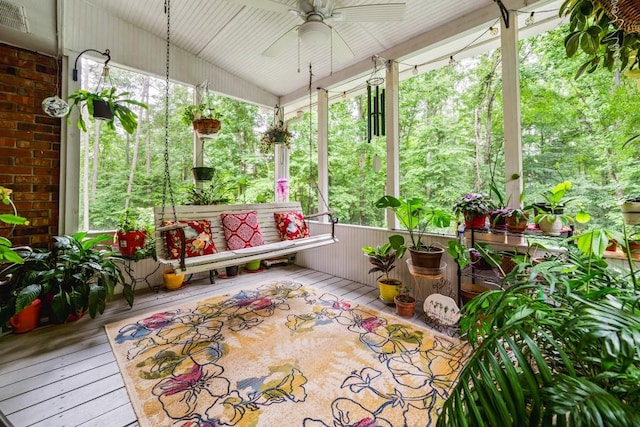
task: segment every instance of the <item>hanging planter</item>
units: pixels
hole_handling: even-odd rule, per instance
[[[290,149],[290,141],[293,135],[288,129],[284,121],[283,109],[277,105],[275,106],[273,125],[267,128],[261,139],[260,151],[265,154],[269,152],[274,144],[281,144]]]
[[[201,118],[193,121],[193,128],[200,138],[205,138],[212,137],[219,132],[221,128],[221,124],[220,120],[213,118]]]
[[[195,180],[198,181],[211,181],[214,175],[214,168],[208,167],[195,167],[191,169]]]
[[[104,100],[94,100],[93,105],[94,110],[93,115],[94,119],[106,121],[113,120],[115,114],[111,110],[108,103]]]

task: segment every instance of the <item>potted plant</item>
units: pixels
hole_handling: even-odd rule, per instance
[[[601,65],[611,71],[637,67],[636,53],[640,47],[640,25],[638,21],[638,12],[637,3],[633,1],[605,0],[566,0],[560,9],[560,15],[570,16],[570,31],[564,39],[564,44],[567,56],[572,57],[580,50],[587,56],[587,60],[577,70],[575,78],[579,77],[585,72],[592,73]]]
[[[368,246],[362,248],[364,255],[368,257],[369,261],[373,266],[369,271],[369,274],[374,273],[383,273],[377,278],[380,294],[380,299],[387,303],[393,303],[396,296],[399,295],[399,290],[402,283],[399,279],[393,279],[389,277],[389,272],[395,268],[395,263],[397,259],[401,258],[404,253],[403,249],[395,250],[390,242],[383,245],[377,246]]]
[[[219,132],[221,128],[220,114],[213,105],[213,99],[209,96],[205,96],[203,102],[187,106],[182,109],[181,118],[182,122],[188,126],[192,126],[194,130],[200,138],[205,138],[213,136]]]
[[[396,308],[396,312],[400,317],[410,318],[414,316],[416,304],[416,298],[412,294],[410,286],[402,284],[399,290],[399,294],[394,297],[394,301]]]
[[[423,243],[422,238],[429,225],[440,228],[445,228],[450,225],[451,217],[446,211],[424,207],[420,198],[400,199],[387,195],[376,201],[375,206],[379,208],[390,209],[394,212],[401,225],[408,230],[411,244],[406,246],[404,237],[400,235],[393,235],[388,238],[391,244],[397,251],[401,248],[409,250],[413,267],[432,269],[439,268],[444,249],[435,245],[427,245]]]
[[[619,426],[640,426],[638,391],[640,356],[640,336],[637,332],[640,321],[640,309],[637,304],[639,286],[631,262],[626,272],[610,266],[602,259],[583,253],[577,245],[567,245],[566,250],[536,264],[527,261],[517,269],[509,287],[483,293],[467,304],[460,322],[460,334],[468,338],[472,351],[437,419],[437,426],[478,425],[522,426],[526,425]]]
[[[471,193],[461,197],[454,202],[453,209],[454,214],[458,216],[463,215],[465,223],[465,228],[470,229],[484,229],[485,227],[487,216],[495,207],[492,200],[481,194],[477,193]]]
[[[506,224],[507,231],[515,233],[523,233],[527,229],[527,225],[529,217],[529,213],[528,210],[519,208],[509,208],[505,214]]]
[[[120,215],[118,221],[116,235],[116,239],[120,253],[126,257],[131,257],[140,249],[144,248],[147,241],[150,236],[147,226],[141,225],[137,215],[130,209],[125,209]]]
[[[262,153],[266,153],[270,151],[271,147],[275,144],[283,144],[286,148],[290,148],[290,141],[293,135],[288,129],[283,121],[278,121],[271,126],[269,126],[262,136],[261,141],[260,150]]]
[[[132,307],[134,297],[132,285],[124,281],[121,270],[117,266],[114,252],[107,247],[100,247],[101,243],[112,239],[111,235],[101,235],[93,237],[88,237],[87,232],[80,232],[73,235],[58,236],[54,237],[54,247],[48,262],[49,268],[41,272],[40,276],[45,279],[51,292],[49,296],[52,314],[55,320],[62,322],[76,319],[88,311],[92,318],[104,312],[107,300],[112,297],[117,284],[123,284],[123,295],[128,304]]]
[[[640,224],[640,195],[635,195],[626,198],[621,204],[621,208],[623,217],[626,224],[631,225]]]
[[[106,121],[107,127],[115,131],[115,120],[117,119],[127,133],[132,134],[136,131],[138,124],[137,116],[127,104],[134,105],[147,109],[147,105],[138,101],[126,98],[130,94],[126,92],[117,93],[115,86],[96,93],[81,89],[69,95],[68,99],[72,101],[67,116],[68,118],[76,106],[79,110],[77,127],[87,133],[86,123],[82,117],[81,110],[86,107],[88,112],[94,119]]]
[[[572,189],[572,183],[569,181],[565,181],[558,184],[551,189],[542,193],[545,202],[534,205],[534,209],[538,212],[534,217],[534,221],[546,235],[557,236],[561,234],[563,226],[574,221],[574,218],[564,213],[565,206],[574,199],[566,196],[568,190]],[[580,207],[580,209],[576,216],[575,221],[582,223],[588,222],[590,218],[589,214]]]

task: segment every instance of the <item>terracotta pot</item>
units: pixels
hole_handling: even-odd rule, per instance
[[[631,251],[632,256],[640,256],[640,241],[628,241],[629,250]],[[623,252],[627,253],[627,248],[623,247],[622,245]]]
[[[394,302],[394,298],[399,294],[399,290],[402,283],[400,280],[394,279],[378,279],[378,285],[380,293],[380,299],[386,303],[390,304]]]
[[[469,214],[470,215],[465,214],[465,229],[484,229],[486,224],[487,217],[486,213],[485,215]]]
[[[49,320],[53,323],[59,324],[72,322],[78,320],[84,316],[85,312],[83,311],[77,314],[72,313],[68,315],[66,319],[59,319],[55,314],[52,309],[52,305],[54,294],[52,293],[46,293],[45,296],[45,301],[49,311]]]
[[[11,317],[9,321],[15,334],[25,333],[36,328],[38,324],[40,316],[40,310],[43,302],[39,299],[35,299],[31,304],[18,313]]]
[[[121,232],[117,232],[118,247],[121,254],[126,257],[131,257],[135,253],[137,249],[140,249],[144,247],[146,235],[144,231],[132,231],[125,233]]]
[[[610,240],[608,246],[606,247],[606,251],[610,251],[613,252],[617,251],[617,242],[614,240]]]
[[[476,284],[470,284],[466,283],[461,285],[460,294],[462,300],[464,304],[482,293],[487,291],[488,289],[480,285]]]
[[[163,273],[163,277],[164,285],[167,290],[177,290],[183,286],[184,278],[185,274],[176,274],[171,270],[165,270]]]
[[[527,228],[527,224],[529,217],[529,213],[524,213],[524,215],[517,218],[515,215],[506,217],[506,227],[509,232],[519,233],[523,233]]]
[[[416,302],[415,298],[409,295],[399,295],[394,298],[394,300],[396,307],[396,312],[399,316],[409,318],[414,316],[415,310]]]
[[[441,259],[444,252],[444,249],[436,247],[431,247],[430,249],[420,250],[409,248],[412,264],[415,267],[419,268],[436,269],[440,268]]]
[[[218,133],[221,128],[221,122],[217,119],[198,119],[193,122],[193,127],[196,132],[201,137],[205,137],[209,135],[213,135]]]

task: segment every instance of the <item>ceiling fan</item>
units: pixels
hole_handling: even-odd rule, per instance
[[[331,46],[336,58],[343,61],[350,59],[355,56],[352,50],[332,25],[335,22],[379,22],[398,21],[404,19],[405,3],[387,3],[334,7],[334,0],[297,0],[297,10],[273,0],[227,0],[236,3],[265,10],[291,14],[299,17],[305,22],[290,29],[267,48],[261,55],[269,57],[276,57],[287,47],[295,43],[299,39],[304,46],[311,47]]]

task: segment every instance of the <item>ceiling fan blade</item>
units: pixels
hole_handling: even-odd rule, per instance
[[[332,51],[336,58],[340,61],[345,62],[355,57],[354,53],[342,37],[336,30],[332,28]]]
[[[333,18],[337,21],[360,22],[400,21],[404,19],[406,7],[406,3],[381,3],[383,4],[365,5],[343,7],[334,9],[336,16]]]
[[[298,34],[298,30],[299,26],[295,26],[292,28],[270,45],[266,50],[262,52],[262,55],[268,57],[274,57],[278,56],[281,52],[289,46],[297,42]]]
[[[226,0],[226,1],[240,5],[270,11],[287,14],[292,8],[284,4],[275,1],[267,0]]]

